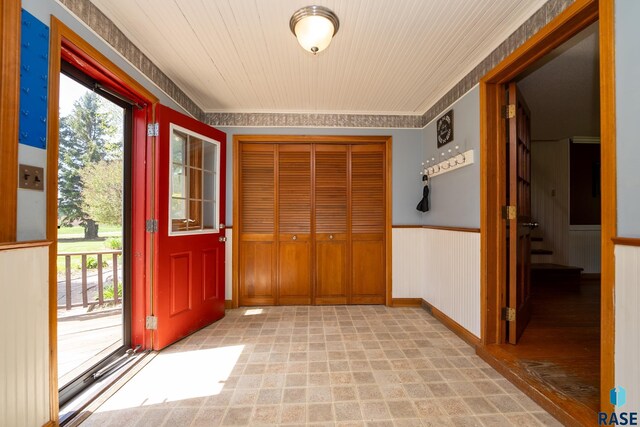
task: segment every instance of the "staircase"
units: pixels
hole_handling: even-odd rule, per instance
[[[545,284],[560,285],[572,288],[579,288],[580,280],[583,269],[580,267],[557,264],[548,261],[549,256],[553,255],[553,251],[544,247],[544,241],[543,237],[537,236],[531,236],[531,249],[532,260],[531,269],[531,279],[533,284]]]

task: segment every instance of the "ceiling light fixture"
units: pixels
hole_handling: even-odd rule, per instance
[[[338,32],[339,26],[339,21],[337,16],[329,9],[322,6],[307,6],[296,11],[292,16],[289,23],[291,31],[296,37],[300,45],[306,50],[314,54],[314,55],[328,47],[331,42],[333,36]]]

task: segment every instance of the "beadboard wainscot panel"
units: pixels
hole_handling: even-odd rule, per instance
[[[423,238],[423,230],[422,226],[406,228],[392,228],[392,280],[393,286],[392,290],[393,298],[423,298],[426,274]]]
[[[480,337],[480,233],[476,232],[456,231],[440,229],[424,228],[422,232],[422,265],[420,274],[423,282],[422,298],[430,304],[459,324],[477,337]]]
[[[232,300],[233,289],[232,286],[232,277],[233,272],[232,267],[232,240],[233,242],[232,235],[233,232],[231,227],[225,229],[225,235],[226,239],[225,246],[225,300],[228,301]]]
[[[48,248],[44,242],[42,245],[0,245],[0,295],[2,295],[3,307],[0,311],[0,342],[10,344],[0,346],[0,382],[1,386],[0,401],[0,426],[42,426],[50,420],[49,403],[49,349]]]
[[[640,353],[640,311],[637,307],[640,307],[640,246],[616,244],[615,249],[615,366],[615,385],[625,388],[627,392],[627,402],[623,411],[627,408],[631,411],[639,410],[640,406],[640,365],[638,361]],[[632,239],[639,243],[640,239]]]

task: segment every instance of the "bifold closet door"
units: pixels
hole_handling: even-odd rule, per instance
[[[277,263],[278,259],[276,239],[276,145],[272,144],[241,144],[239,160],[240,215],[239,234],[239,305],[276,305]]]
[[[349,145],[316,145],[315,150],[315,287],[315,304],[348,304],[349,276],[347,272],[349,248],[349,220],[348,163]]]
[[[312,269],[311,256],[312,244],[311,233],[312,191],[312,176],[311,165],[312,145],[308,144],[293,145],[281,144],[278,148],[277,178],[278,256],[278,269],[277,304],[282,305],[311,304],[311,289]]]
[[[354,304],[384,304],[386,288],[385,283],[385,199],[386,184],[385,177],[385,145],[353,145],[351,149],[351,297],[349,303]]]

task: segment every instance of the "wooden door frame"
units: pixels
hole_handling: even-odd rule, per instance
[[[0,82],[0,192],[3,196],[0,206],[0,243],[16,241],[17,211],[18,163],[18,148],[20,85],[20,75],[21,1],[9,0],[0,0],[0,66],[2,70],[2,78]]]
[[[506,249],[505,228],[501,215],[501,208],[505,203],[505,142],[504,127],[500,112],[503,102],[502,87],[548,53],[593,23],[599,20],[600,66],[601,173],[602,201],[601,254],[601,350],[600,407],[602,411],[612,411],[613,407],[609,401],[609,391],[614,385],[614,328],[615,324],[614,301],[614,248],[612,239],[616,234],[616,180],[615,83],[614,2],[610,0],[577,0],[535,35],[501,62],[480,80],[481,222],[481,308],[482,346],[503,343],[506,329],[505,321],[501,320],[501,308],[505,306],[505,293]]]
[[[239,235],[240,231],[239,192],[239,180],[240,144],[245,143],[294,144],[345,144],[352,145],[385,144],[385,262],[385,282],[386,286],[385,305],[392,306],[392,136],[375,136],[331,135],[327,136],[319,135],[245,135],[239,134],[233,136],[233,180],[232,267],[232,291],[231,308],[238,308],[239,304]]]
[[[50,398],[50,411],[52,423],[57,426],[59,416],[57,353],[57,228],[58,210],[58,167],[59,145],[59,93],[62,52],[63,46],[73,46],[73,51],[92,61],[96,67],[137,94],[148,102],[146,108],[153,114],[158,98],[122,70],[94,47],[55,17],[51,15],[50,34],[48,107],[47,137],[46,202],[46,239],[52,243],[49,253],[49,348],[50,359],[49,374]],[[144,316],[145,306],[144,296],[147,290],[132,288],[132,324],[140,315]],[[146,129],[142,129],[141,123],[134,123],[133,146],[138,140],[146,138]],[[141,195],[132,188],[132,198]],[[147,201],[143,200],[139,206],[144,206]]]

